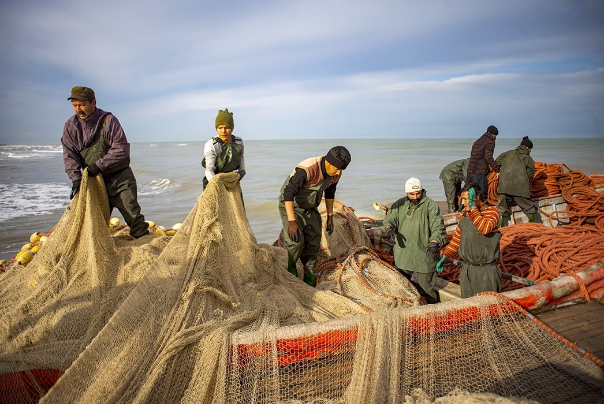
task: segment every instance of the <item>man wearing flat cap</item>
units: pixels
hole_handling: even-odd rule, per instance
[[[415,271],[421,292],[429,303],[436,303],[440,301],[439,296],[434,288],[436,283],[436,264],[440,258],[440,247],[445,243],[445,233],[444,220],[437,203],[427,196],[419,179],[412,177],[405,182],[405,190],[406,196],[396,201],[388,211],[384,219],[383,233],[387,235],[394,233],[395,241],[393,252],[396,268],[409,279]]]
[[[96,100],[94,91],[89,87],[77,86],[72,88],[69,98],[76,113],[66,121],[61,140],[63,148],[63,157],[65,170],[72,183],[71,200],[78,193],[82,177],[83,170],[87,168],[87,175],[92,176],[102,175],[108,195],[110,212],[115,208],[119,210],[130,228],[130,235],[135,238],[149,234],[148,225],[145,221],[137,200],[137,186],[135,177],[130,166],[130,147],[125,134],[117,118],[112,114],[96,107]]]
[[[533,147],[532,141],[526,135],[515,150],[510,150],[499,155],[496,160],[501,167],[498,183],[498,203],[497,207],[500,213],[499,227],[503,227],[507,222],[511,213],[508,202],[508,200],[513,201],[521,208],[527,216],[529,222],[535,222],[536,209],[534,204],[531,199],[530,188],[530,181],[533,177],[536,171],[534,161],[530,155]]]
[[[299,258],[304,266],[304,281],[313,287],[316,283],[315,272],[317,255],[320,249],[322,230],[322,219],[318,209],[324,194],[327,213],[326,231],[329,236],[333,231],[333,210],[336,187],[343,171],[351,161],[351,155],[344,146],[335,146],[324,156],[313,157],[305,160],[298,164],[285,181],[281,189],[279,200],[279,209],[283,227],[283,236],[288,252],[288,271],[297,276],[296,264]]]

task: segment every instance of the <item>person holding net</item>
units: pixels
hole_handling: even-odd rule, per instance
[[[397,235],[393,249],[395,265],[400,272],[409,279],[415,271],[419,285],[425,294],[428,303],[436,303],[440,301],[439,296],[434,287],[436,283],[436,262],[440,257],[440,247],[445,241],[445,233],[444,220],[437,203],[427,196],[419,179],[412,177],[405,182],[406,196],[396,201],[389,210],[384,219],[383,231],[389,238],[391,234]]]
[[[297,165],[285,181],[281,189],[279,200],[279,209],[283,227],[283,237],[288,253],[288,271],[297,276],[296,262],[300,259],[304,267],[304,281],[313,287],[316,283],[315,269],[320,248],[322,231],[322,219],[318,209],[324,194],[327,213],[326,231],[330,236],[333,231],[333,210],[336,188],[342,174],[351,161],[351,156],[348,150],[343,146],[335,146],[324,156],[308,158]]]

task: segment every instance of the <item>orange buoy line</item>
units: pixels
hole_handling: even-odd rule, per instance
[[[501,242],[500,267],[504,272],[538,282],[550,281],[563,274],[571,275],[604,260],[604,195],[597,192],[591,186],[604,184],[604,175],[594,173],[590,177],[581,171],[573,171],[564,164],[548,164],[536,162],[536,173],[531,183],[531,196],[542,197],[561,194],[567,203],[567,209],[550,213],[539,210],[541,215],[551,220],[562,218],[571,221],[569,225],[551,228],[537,223],[520,223],[500,229],[502,236]],[[489,205],[497,205],[498,173],[491,172],[488,177],[489,181],[488,200]],[[453,282],[459,283],[459,267],[448,263],[440,277]],[[591,285],[581,285],[583,295],[588,299],[590,295],[595,297],[602,294],[602,284],[595,282]],[[523,286],[510,280],[502,279],[502,291],[517,289]]]

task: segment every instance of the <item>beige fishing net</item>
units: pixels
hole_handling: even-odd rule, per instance
[[[80,191],[44,247],[26,267],[14,266],[0,277],[0,402],[101,403],[362,403],[551,402],[597,402],[602,399],[603,369],[549,333],[514,303],[494,294],[431,306],[421,305],[416,289],[373,251],[353,212],[338,203],[334,232],[323,245],[318,287],[314,289],[287,272],[287,253],[283,248],[257,243],[243,210],[237,174],[220,174],[210,183],[174,238],[148,236],[134,241],[128,236],[112,237],[107,229],[102,179],[84,177]]]

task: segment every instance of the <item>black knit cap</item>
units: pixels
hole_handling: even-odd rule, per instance
[[[533,148],[533,144],[531,140],[527,137],[529,136],[524,136],[520,144],[525,146],[531,149]]]
[[[347,167],[351,160],[351,156],[348,150],[343,146],[336,146],[331,148],[325,157],[327,162],[328,162],[335,167],[343,170]]]
[[[487,132],[493,135],[497,136],[498,134],[498,130],[495,126],[491,125],[487,128]]]

